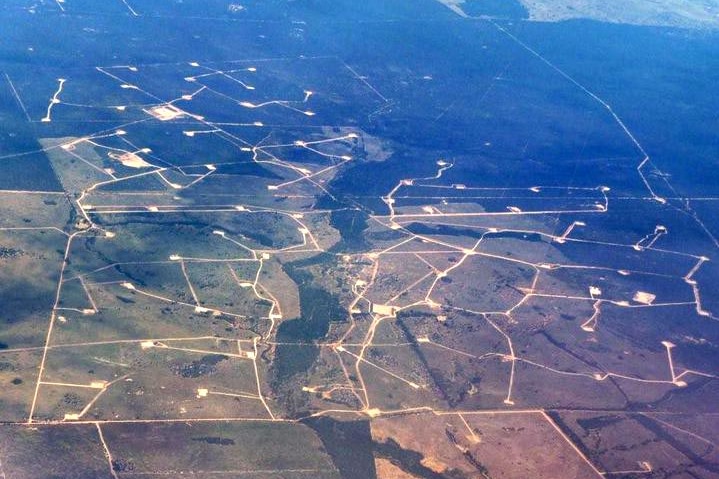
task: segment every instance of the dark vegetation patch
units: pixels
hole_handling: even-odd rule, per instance
[[[298,286],[302,317],[284,322],[278,327],[277,338],[278,342],[285,342],[306,343],[298,346],[292,345],[282,345],[277,348],[274,369],[274,377],[275,381],[281,382],[301,373],[307,372],[314,363],[319,353],[317,347],[312,345],[316,341],[323,338],[329,331],[330,322],[344,317],[345,313],[337,297],[312,283],[312,275],[302,268],[321,262],[324,258],[324,254],[309,260],[285,264],[283,269]]]
[[[13,248],[4,247],[0,247],[0,258],[8,258],[22,256],[26,253],[21,250],[20,250]]]
[[[369,421],[340,421],[327,417],[309,418],[304,422],[316,432],[341,475],[342,479],[371,479],[376,478],[376,473],[373,452],[373,445]]]
[[[220,174],[242,176],[250,176],[280,180],[283,178],[275,173],[255,162],[244,162],[242,163],[236,163],[224,165],[218,165],[217,168],[216,174]]]
[[[339,231],[342,240],[337,245],[333,246],[332,251],[357,251],[366,250],[370,248],[364,236],[364,232],[368,226],[368,214],[362,210],[356,209],[340,209],[332,212],[330,216],[330,225]]]
[[[123,296],[116,295],[115,297],[121,302],[127,304],[133,304],[137,302],[132,299],[128,298],[127,298]]]
[[[0,189],[7,190],[50,191],[62,192],[62,187],[55,174],[47,157],[43,154],[31,154],[27,155],[23,155],[13,158],[4,158],[2,161],[3,169],[3,173],[0,177]],[[34,140],[31,144],[27,144],[22,150],[27,151],[39,149],[39,145]]]
[[[276,349],[271,371],[270,385],[277,396],[281,398],[290,416],[300,416],[306,404],[306,398],[296,383],[304,377],[313,366],[319,355],[319,349],[315,343],[326,336],[331,322],[345,317],[345,312],[336,296],[312,283],[313,275],[303,268],[319,264],[324,261],[334,261],[334,255],[323,254],[308,259],[286,264],[283,267],[286,273],[298,286],[301,311],[301,317],[282,322],[278,328],[276,336],[278,342],[296,344],[280,344]]]
[[[112,459],[112,467],[113,471],[118,472],[131,472],[135,470],[135,466],[134,462],[121,459]]]
[[[172,369],[175,374],[185,378],[195,378],[212,374],[216,371],[216,365],[222,361],[227,360],[227,356],[219,354],[204,355],[200,360],[196,360],[191,362],[178,365],[173,365]]]
[[[404,449],[395,441],[391,438],[384,442],[380,443],[374,442],[374,450],[377,457],[383,458],[389,460],[392,464],[415,477],[423,479],[464,479],[466,476],[459,471],[452,470],[441,473],[436,472],[420,463],[424,457],[421,453],[415,451]]]
[[[577,424],[585,430],[597,429],[601,429],[605,427],[609,426],[622,421],[626,419],[619,416],[613,415],[615,416],[600,416],[589,418],[581,418],[576,420]]]
[[[233,439],[214,436],[210,437],[206,436],[207,437],[200,437],[190,438],[194,441],[199,442],[204,442],[208,444],[225,446],[232,445],[236,444]]]

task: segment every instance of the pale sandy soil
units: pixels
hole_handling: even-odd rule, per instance
[[[530,20],[550,22],[584,18],[611,23],[658,26],[672,26],[676,27],[714,29],[719,28],[719,0],[544,0],[519,0],[529,11]],[[437,0],[462,17],[468,17],[462,7],[466,0]]]
[[[530,12],[530,19],[540,21],[558,21],[576,18],[585,18],[614,23],[622,23],[642,25],[673,26],[696,28],[719,28],[719,0],[694,0],[690,1],[682,0],[520,0]]]

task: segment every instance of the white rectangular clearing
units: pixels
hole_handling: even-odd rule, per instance
[[[395,306],[380,304],[376,304],[372,303],[372,313],[379,314],[385,316],[392,316],[392,317],[396,316],[398,310],[399,309]]]
[[[161,121],[167,121],[175,119],[184,116],[185,114],[183,111],[173,105],[169,104],[165,104],[148,109],[144,110],[148,114]]]
[[[634,295],[633,300],[636,302],[647,305],[651,305],[654,301],[656,299],[656,295],[647,292],[639,291]]]

